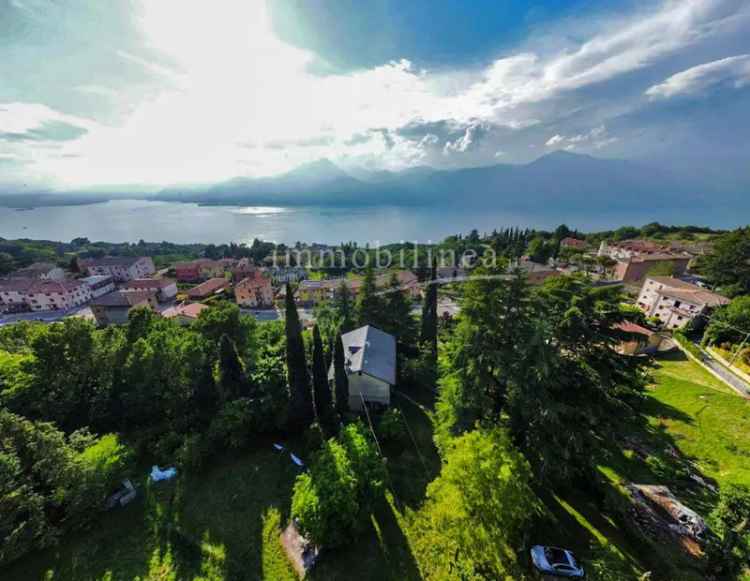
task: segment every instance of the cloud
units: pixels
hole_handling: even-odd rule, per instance
[[[557,133],[546,141],[545,146],[550,147],[560,147],[567,150],[571,150],[581,145],[589,146],[594,148],[599,149],[617,141],[617,138],[608,136],[607,130],[604,125],[600,125],[587,132],[577,134],[566,137]]]
[[[67,141],[76,139],[87,133],[88,129],[62,121],[53,120],[44,122],[38,127],[29,129],[24,132],[0,132],[0,141],[18,142],[29,141],[39,142],[44,141]]]
[[[558,134],[555,134],[555,135],[548,139],[546,143],[544,144],[548,147],[553,147],[564,141],[565,139],[564,137]]]
[[[444,154],[460,153],[464,153],[478,147],[480,142],[489,131],[489,127],[482,124],[476,123],[467,126],[462,136],[451,142],[446,142],[443,150]]]
[[[720,85],[736,89],[742,88],[750,84],[750,54],[742,54],[698,65],[685,70],[671,76],[661,83],[650,87],[644,94],[653,99],[667,99],[677,96],[691,96],[705,94],[708,90]]]

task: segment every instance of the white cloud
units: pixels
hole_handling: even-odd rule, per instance
[[[750,84],[750,54],[743,54],[705,63],[682,71],[671,76],[661,83],[650,87],[645,94],[653,99],[666,99],[678,96],[701,94],[720,84],[725,84],[736,89],[744,87]]]
[[[143,54],[160,53],[159,63],[141,56],[139,51],[116,50],[119,57],[139,66],[161,82],[161,93],[150,92],[134,103],[132,94],[115,95],[94,80],[77,90],[108,97],[116,109],[128,112],[125,120],[115,126],[86,122],[87,134],[65,145],[65,153],[79,157],[34,157],[40,169],[66,184],[144,182],[153,184],[218,180],[237,175],[274,173],[315,158],[360,159],[390,168],[421,162],[429,155],[454,154],[483,151],[489,159],[500,143],[481,139],[497,127],[514,134],[534,130],[537,125],[554,126],[559,133],[547,139],[546,147],[603,147],[615,141],[602,125],[573,135],[562,123],[576,107],[586,107],[587,102],[565,103],[565,95],[655,64],[681,50],[750,22],[750,5],[742,0],[668,0],[650,9],[601,23],[597,30],[576,36],[560,35],[552,52],[545,43],[533,41],[482,70],[431,73],[416,69],[405,59],[346,74],[314,75],[308,70],[314,55],[283,43],[273,34],[264,2],[218,0],[209,4],[195,0],[143,1],[139,25],[145,41]],[[439,147],[440,138],[432,133],[413,141],[396,135],[396,130],[416,121],[427,124],[441,122],[463,129],[463,135]],[[40,110],[28,117],[36,124]],[[354,144],[353,136],[368,135]]]

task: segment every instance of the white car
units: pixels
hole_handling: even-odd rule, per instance
[[[544,575],[580,579],[585,577],[584,569],[577,562],[572,552],[568,550],[555,547],[536,545],[530,551],[533,564],[538,571]]]

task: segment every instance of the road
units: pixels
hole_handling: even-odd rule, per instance
[[[722,380],[741,395],[746,398],[750,398],[750,384],[735,374],[706,351],[701,348],[702,358],[702,362],[713,371],[722,378]],[[699,348],[701,346],[695,345]]]
[[[50,323],[59,321],[66,317],[73,316],[80,316],[86,318],[92,316],[89,308],[86,306],[73,309],[65,310],[30,312],[0,315],[0,326],[15,323],[22,321],[37,321]]]

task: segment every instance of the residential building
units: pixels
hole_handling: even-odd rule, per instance
[[[113,277],[109,275],[96,275],[80,279],[80,281],[89,287],[92,297],[93,298],[97,298],[115,290],[115,285]]]
[[[658,333],[630,321],[626,321],[615,325],[616,329],[626,334],[628,338],[622,341],[616,349],[619,353],[627,355],[633,355],[654,354],[658,349],[662,340],[662,336]]]
[[[554,268],[545,264],[534,262],[526,257],[524,257],[509,269],[511,272],[517,268],[525,274],[529,284],[534,285],[542,284],[546,280],[551,277],[560,276],[561,273]]]
[[[668,329],[682,328],[697,317],[704,315],[713,308],[730,303],[729,299],[703,288],[677,278],[656,276],[649,276],[644,281],[636,304],[647,316],[659,319],[664,327]]]
[[[124,282],[135,279],[146,278],[155,273],[155,267],[151,257],[114,257],[110,256],[96,259],[79,259],[79,266],[82,270],[86,270],[90,276],[99,275],[111,275],[116,282]]]
[[[258,269],[249,258],[241,258],[231,269],[232,279],[234,282],[238,282],[252,276]]]
[[[625,260],[637,256],[642,256],[652,254],[663,254],[668,252],[668,248],[664,245],[652,241],[646,240],[633,239],[617,242],[602,241],[598,251],[598,256],[607,256],[616,260]]]
[[[401,270],[395,272],[401,290],[411,298],[416,299],[422,296],[422,288],[419,283],[418,277],[413,272],[406,270]],[[386,272],[376,277],[376,286],[382,290],[390,286],[393,272]]]
[[[296,282],[304,280],[308,275],[306,270],[301,267],[272,267],[268,269],[273,285],[281,285],[290,282]]]
[[[374,327],[368,325],[344,334],[341,338],[345,357],[345,369],[348,377],[349,389],[349,408],[358,411],[363,409],[364,404],[384,406],[389,406],[391,388],[396,382],[396,342],[394,337]],[[329,369],[329,382],[334,380],[333,363]]]
[[[167,301],[175,297],[177,293],[177,285],[174,280],[163,278],[147,278],[143,279],[137,279],[129,281],[123,285],[121,290],[125,292],[152,291],[156,293],[159,301],[162,302]]]
[[[157,307],[157,302],[156,293],[149,291],[142,291],[124,292],[119,290],[93,300],[90,305],[93,314],[97,322],[101,326],[106,326],[112,324],[124,324],[128,322],[129,313],[136,308],[148,308],[155,311]]]
[[[235,298],[238,305],[242,307],[258,308],[269,307],[273,307],[273,290],[270,279],[263,275],[259,270],[255,270],[252,274],[243,279],[235,285]]]
[[[324,281],[316,280],[302,280],[297,287],[296,294],[297,302],[304,304],[316,304],[329,298],[329,287]]]
[[[614,278],[625,283],[638,283],[642,282],[649,272],[656,268],[667,268],[673,276],[681,276],[686,272],[691,256],[670,254],[651,254],[634,256],[618,261],[614,268]]]
[[[201,274],[200,271],[200,263],[197,261],[179,262],[174,265],[175,275],[178,282],[199,282]]]
[[[41,262],[34,263],[27,267],[22,268],[10,274],[10,278],[21,278],[45,280],[63,280],[65,277],[65,273],[63,269],[51,263]]]
[[[565,237],[560,242],[560,248],[569,248],[577,250],[586,250],[588,246],[586,241],[570,237]]]
[[[88,286],[79,281],[69,280],[10,279],[0,282],[0,300],[5,311],[37,311],[66,310],[83,305],[91,299],[91,292]]]
[[[173,306],[166,309],[160,314],[164,317],[177,320],[178,323],[182,325],[188,325],[196,320],[203,310],[210,308],[208,305],[197,303],[191,303],[189,304],[182,304]]]
[[[186,262],[179,262],[174,265],[177,281],[182,282],[196,282],[205,281],[212,278],[220,278],[225,276],[226,272],[230,272],[236,263],[236,260],[228,258],[217,260],[206,258],[200,258]]]
[[[221,292],[230,286],[230,282],[226,278],[216,277],[208,280],[188,290],[187,293],[188,297],[192,300],[201,300]]]

